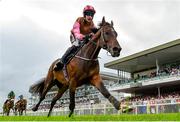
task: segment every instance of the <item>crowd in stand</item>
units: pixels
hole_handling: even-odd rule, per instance
[[[173,66],[165,66],[159,69],[157,74],[156,71],[150,73],[145,75],[140,75],[138,74],[136,78],[135,79],[135,80],[139,80],[149,78],[153,78],[159,76],[169,75],[173,75],[180,74],[180,65],[177,65]]]
[[[180,103],[180,90],[179,92],[175,92],[162,94],[159,96],[158,95],[154,96],[156,95],[152,96],[154,95],[142,96],[130,97],[127,99],[129,100],[125,99],[123,100],[123,104],[127,104],[125,103],[128,101],[128,104],[133,105],[143,105],[152,104],[150,105],[155,104],[163,104],[172,103],[170,104],[176,103]]]
[[[132,79],[130,79],[124,82],[121,82],[122,84],[127,83],[134,82],[138,82],[142,80],[146,80],[157,77],[161,76],[174,75],[180,75],[180,65],[179,63],[177,64],[172,64],[161,66],[161,68],[159,68],[158,73],[155,71],[149,72],[151,73],[143,74],[137,74],[137,76]]]

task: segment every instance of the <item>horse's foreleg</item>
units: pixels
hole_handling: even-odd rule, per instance
[[[70,118],[72,114],[73,114],[75,106],[75,93],[76,87],[74,86],[70,86],[69,90],[70,98],[70,103],[69,107],[70,111],[69,116]]]
[[[23,115],[23,111],[22,108],[20,112],[21,116]]]
[[[3,110],[3,117],[5,113],[4,107]]]
[[[48,114],[48,118],[50,116],[53,108],[57,101],[58,100],[61,98],[64,93],[68,88],[68,86],[66,85],[61,85],[63,86],[59,87],[59,90],[55,97],[53,99],[51,103],[51,106]]]
[[[48,82],[51,84],[43,84],[45,85],[42,93],[40,96],[39,102],[37,103],[35,107],[32,108],[33,111],[37,111],[40,104],[45,98],[46,93],[49,91],[54,84],[53,81]]]
[[[21,115],[20,110],[18,110],[19,117]]]
[[[26,108],[24,111],[24,115],[26,115]]]
[[[13,107],[12,109],[13,111],[14,116],[15,114],[15,107]]]
[[[104,97],[108,99],[113,106],[118,110],[120,109],[120,103],[115,97],[111,95],[104,85],[100,76],[101,75],[97,75],[93,77],[90,82],[91,82],[91,84],[95,86],[101,93]]]
[[[7,116],[9,116],[10,110],[9,108],[7,111]]]
[[[18,111],[19,116],[21,116],[21,110]]]
[[[15,107],[14,111],[15,117],[17,114],[17,109]]]

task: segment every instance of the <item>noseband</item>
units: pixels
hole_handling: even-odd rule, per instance
[[[108,45],[107,44],[107,43],[104,36],[104,28],[105,26],[109,26],[110,25],[105,25],[101,27],[100,30],[100,35],[101,33],[100,37],[97,42],[94,42],[94,40],[90,40],[90,42],[94,44],[95,46],[96,44],[96,48],[94,52],[96,52],[97,48],[98,49],[100,42],[100,40],[104,41],[102,42],[106,44],[105,47],[107,48],[102,47],[100,48],[106,49],[106,50],[108,54],[109,49],[110,50]],[[115,31],[113,27],[111,26],[109,27]],[[94,55],[94,54],[93,53],[93,55]]]

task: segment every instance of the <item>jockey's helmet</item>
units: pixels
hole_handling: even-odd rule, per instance
[[[23,99],[23,95],[20,95],[19,98],[22,99]]]
[[[83,12],[84,17],[85,15],[92,16],[93,17],[96,12],[93,6],[88,5],[84,7]]]
[[[8,94],[8,98],[14,99],[15,95],[16,94],[12,91]]]

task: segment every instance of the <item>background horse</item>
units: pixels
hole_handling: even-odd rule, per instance
[[[15,104],[15,114],[16,116],[18,111],[19,115],[23,115],[23,110],[25,113],[26,114],[27,100],[25,99],[20,99],[22,100],[18,100]]]
[[[66,80],[67,79],[64,75],[63,71],[54,71],[53,68],[58,61],[59,59],[53,62],[49,69],[47,76],[47,77],[41,80],[36,84],[31,87],[30,88],[30,92],[35,93],[39,93],[40,97],[40,99],[38,103],[33,107],[32,111],[37,111],[40,104],[42,100],[44,100],[46,94],[52,86],[57,85],[59,89],[58,93],[57,94],[53,99],[51,105],[48,115],[48,117],[51,113],[53,107],[58,99],[60,99],[64,92],[69,88],[70,101],[70,105],[69,106],[70,112],[69,117],[71,116],[74,110],[75,106],[75,92],[76,88],[84,84],[90,84],[97,88],[103,95],[106,99],[107,98],[118,111],[120,108],[120,101],[119,101],[109,93],[109,92],[105,87],[102,81],[102,79],[100,75],[100,70],[99,66],[98,55],[101,49],[102,48],[106,50],[110,53],[112,57],[118,57],[120,54],[121,48],[117,40],[117,34],[113,27],[113,23],[111,20],[111,24],[105,21],[105,18],[103,17],[102,21],[99,25],[100,27],[98,30],[89,42],[81,48],[81,49],[77,54],[69,63],[66,67],[69,78],[70,79]]]
[[[9,115],[11,108],[14,112],[14,107],[13,109],[14,105],[14,100],[12,99],[8,99],[10,100],[6,100],[3,105],[3,115],[5,115],[9,116]]]

